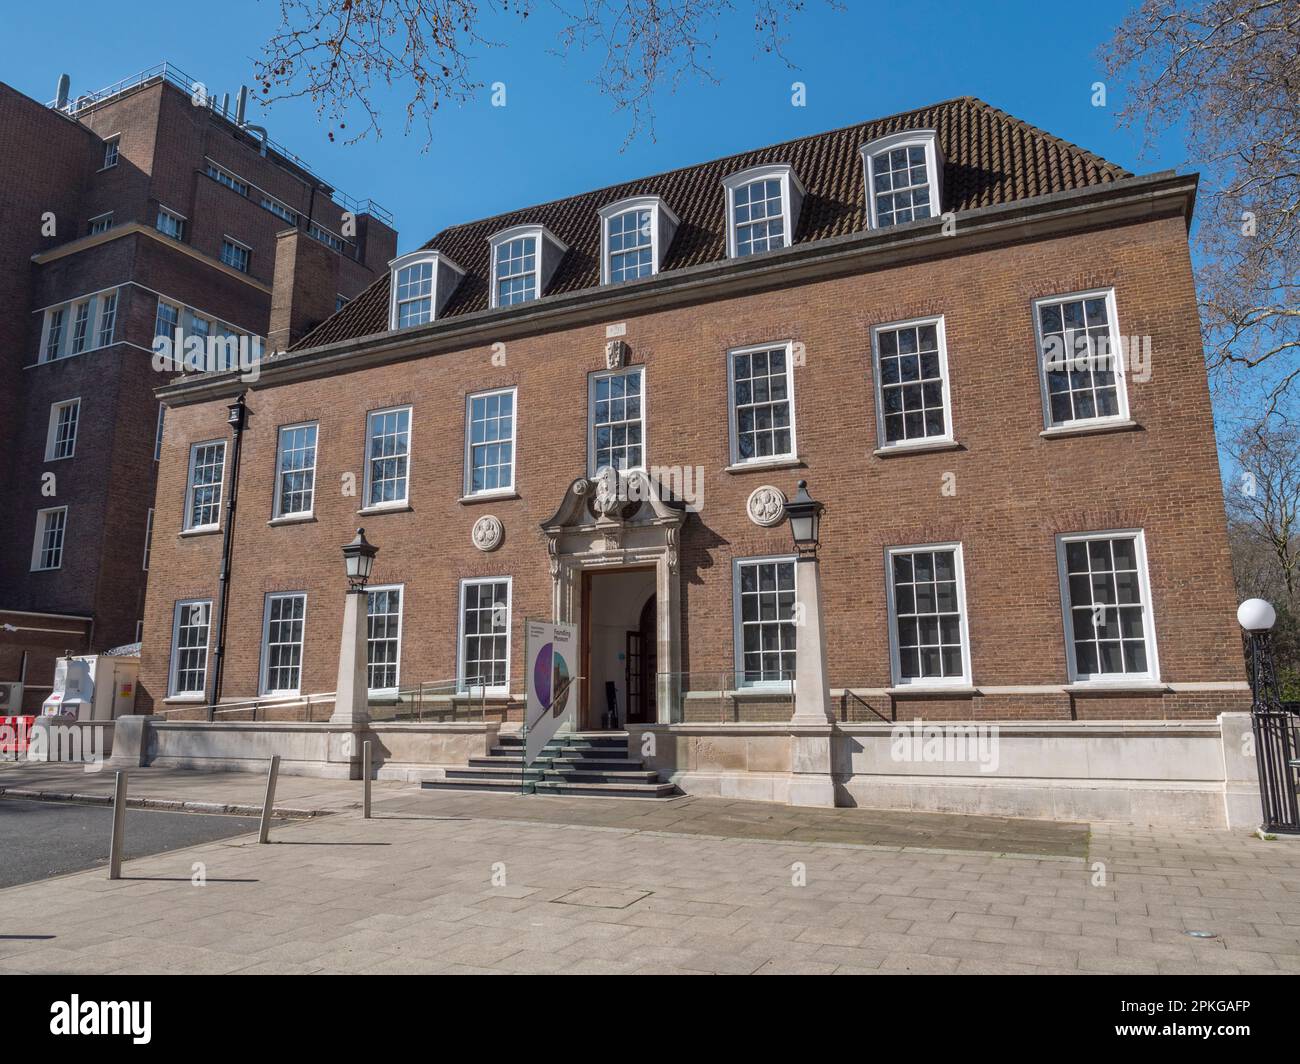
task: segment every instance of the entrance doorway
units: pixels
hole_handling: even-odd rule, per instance
[[[583,676],[580,729],[600,729],[612,701],[621,728],[630,723],[650,723],[656,719],[654,677],[657,665],[657,608],[655,570],[651,566],[584,572]]]

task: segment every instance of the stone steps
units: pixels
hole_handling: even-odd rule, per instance
[[[679,792],[674,784],[661,782],[657,773],[644,767],[643,761],[628,757],[628,734],[612,733],[568,733],[556,737],[526,770],[522,739],[515,735],[501,735],[489,755],[470,757],[467,766],[447,769],[442,779],[423,781],[424,789],[445,790],[660,799],[675,797]]]

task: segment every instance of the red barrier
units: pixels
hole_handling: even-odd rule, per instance
[[[25,753],[28,748],[28,739],[34,724],[36,716],[5,716],[0,718],[0,753]]]

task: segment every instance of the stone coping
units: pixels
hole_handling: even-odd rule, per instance
[[[1111,734],[1127,737],[1157,736],[1208,737],[1218,738],[1222,732],[1218,719],[1192,720],[1090,720],[1068,721],[1016,721],[960,719],[944,720],[920,719],[921,727],[997,727],[1000,735],[1017,737],[1072,736],[1096,737]],[[629,727],[629,731],[657,730],[683,734],[801,734],[811,730],[820,732],[825,728],[851,735],[891,735],[898,727],[911,728],[916,724],[916,718],[900,719],[895,722],[836,722],[825,725],[794,725],[790,722],[705,722],[640,724]]]

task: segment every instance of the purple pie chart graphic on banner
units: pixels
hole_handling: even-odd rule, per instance
[[[534,687],[542,706],[550,706],[557,693],[564,691],[570,675],[568,667],[562,655],[555,650],[553,643],[547,643],[541,649],[537,656],[534,668]],[[558,716],[564,709],[567,699],[561,699],[552,709],[552,713]]]

